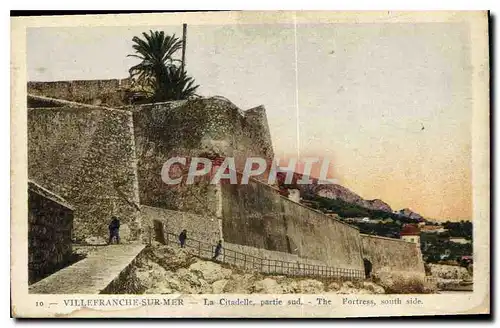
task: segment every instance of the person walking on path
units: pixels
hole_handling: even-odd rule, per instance
[[[363,261],[364,262],[365,276],[367,278],[371,278],[372,264],[368,259],[364,258]]]
[[[186,239],[187,239],[187,230],[185,229],[180,233],[179,237],[180,247],[183,248],[184,248]]]
[[[219,240],[216,246],[213,258],[212,259],[212,260],[216,260],[218,256],[219,256],[222,249],[222,240]]]
[[[109,239],[108,244],[111,244],[113,240],[114,239],[115,239],[117,244],[121,243],[120,242],[119,231],[120,226],[120,222],[118,218],[114,216],[113,216],[108,228],[109,228]]]

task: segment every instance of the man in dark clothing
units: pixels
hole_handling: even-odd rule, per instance
[[[185,229],[180,233],[179,238],[181,248],[184,248],[185,242],[187,238],[187,230]]]
[[[115,240],[116,238],[116,243],[119,244],[120,242],[119,232],[120,222],[118,218],[113,216],[111,223],[109,225],[109,231],[110,235],[109,236],[109,240],[108,244],[111,244],[114,238]]]
[[[364,260],[363,258],[365,272],[365,276],[366,278],[370,278],[371,276],[372,265],[370,261],[369,260],[365,258]]]
[[[222,242],[220,239],[218,243],[216,246],[213,258],[212,259],[212,260],[216,260],[216,259],[220,254],[222,247]]]

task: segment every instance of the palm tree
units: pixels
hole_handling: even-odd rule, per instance
[[[194,79],[188,76],[186,72],[180,67],[172,65],[165,68],[157,79],[158,91],[154,96],[156,101],[167,100],[178,100],[187,99],[195,95],[195,92],[199,86],[194,84]]]
[[[135,53],[128,56],[137,58],[142,61],[129,69],[130,76],[134,79],[136,83],[142,87],[142,91],[155,101],[161,101],[185,99],[193,95],[198,86],[194,86],[194,79],[187,76],[186,72],[176,66],[175,63],[180,61],[172,57],[182,46],[182,41],[175,37],[175,34],[171,36],[167,35],[162,31],[150,31],[149,34],[142,33],[144,40],[136,36],[132,39]]]

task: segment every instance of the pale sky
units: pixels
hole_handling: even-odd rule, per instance
[[[441,219],[471,219],[471,74],[469,33],[466,24],[449,23],[391,24],[351,24],[303,25],[275,25],[188,26],[186,68],[200,86],[198,93],[204,96],[220,95],[229,99],[243,110],[263,104],[266,108],[276,156],[316,156],[333,158],[334,179],[366,199],[382,199],[394,209],[408,207],[428,218]],[[183,30],[180,26],[43,28],[29,29],[27,36],[28,80],[43,81],[125,78],[136,59],[126,57],[132,50],[132,37],[150,29],[161,30],[181,36]]]

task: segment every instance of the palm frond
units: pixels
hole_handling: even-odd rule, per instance
[[[127,56],[139,59],[140,63],[133,66],[129,69],[130,77],[145,88],[152,91],[154,100],[158,101],[162,101],[184,99],[192,97],[199,86],[194,84],[194,79],[174,63],[180,63],[181,61],[173,57],[178,50],[182,48],[182,41],[174,35],[167,35],[162,31],[154,31],[150,30],[149,33],[143,32],[142,37],[134,36],[132,40],[135,53]]]

